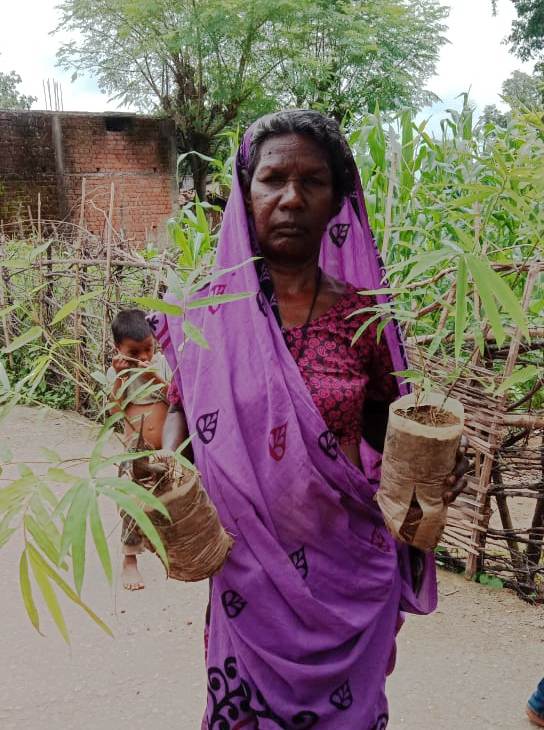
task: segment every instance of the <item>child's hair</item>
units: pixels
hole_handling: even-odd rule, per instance
[[[138,342],[140,342],[152,335],[152,331],[143,311],[138,309],[127,309],[119,312],[115,317],[112,323],[112,333],[115,345],[119,346],[124,339],[130,338]]]

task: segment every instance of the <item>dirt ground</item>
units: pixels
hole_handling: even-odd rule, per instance
[[[205,684],[202,651],[203,614],[207,590],[206,584],[188,585],[165,581],[158,559],[146,554],[140,562],[147,584],[146,590],[129,594],[118,583],[111,590],[90,555],[83,596],[111,625],[116,639],[107,638],[82,612],[63,602],[72,640],[71,648],[66,647],[43,612],[44,639],[36,633],[25,616],[18,588],[19,544],[15,538],[0,553],[1,610],[0,689],[0,730],[198,730],[204,704]],[[432,617],[409,617],[400,637],[397,668],[387,687],[391,705],[390,730],[529,730],[523,709],[527,696],[544,671],[544,611],[527,606],[506,590],[495,591],[465,581],[461,576],[440,573],[440,607]],[[18,460],[41,460],[40,446],[57,449],[67,456],[88,455],[92,428],[79,416],[18,407],[0,427],[0,440],[9,446]],[[111,536],[112,552],[118,556],[119,529]],[[118,520],[113,511],[107,515],[108,526],[113,528]],[[0,485],[5,485],[9,473],[4,473]]]

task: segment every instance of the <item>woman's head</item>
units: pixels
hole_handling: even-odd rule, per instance
[[[352,192],[354,181],[352,156],[336,121],[315,112],[294,110],[282,112],[262,118],[254,127],[247,166],[243,180],[246,204],[253,218],[260,248],[266,258],[296,265],[318,256],[321,238],[330,219],[336,215],[345,196]]]

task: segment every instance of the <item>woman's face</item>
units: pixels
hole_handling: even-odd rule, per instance
[[[333,189],[333,179],[326,153],[319,144],[307,136],[292,133],[268,137],[260,146],[258,162],[246,196],[246,203],[253,217],[257,236],[263,256],[270,261],[286,265],[302,264],[318,256],[322,236],[329,221],[337,212],[339,200]]]

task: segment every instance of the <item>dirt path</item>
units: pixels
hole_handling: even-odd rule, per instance
[[[148,588],[130,595],[117,585],[110,591],[96,563],[90,560],[83,595],[110,624],[117,638],[109,640],[81,612],[64,603],[72,637],[72,649],[67,649],[44,613],[43,628],[47,638],[38,637],[24,615],[18,588],[18,544],[15,540],[0,552],[1,614],[0,730],[198,730],[205,694],[201,639],[207,588],[205,584],[187,585],[165,581],[158,560],[147,554],[141,562]],[[544,611],[528,607],[506,591],[494,591],[468,583],[461,577],[440,573],[441,607],[432,617],[410,617],[400,636],[398,665],[388,687],[391,704],[390,730],[529,730],[523,711],[526,697],[544,671]],[[0,427],[0,440],[8,444],[18,459],[39,460],[39,446],[47,446],[74,456],[88,454],[91,433],[87,421],[76,416],[18,408]],[[112,537],[113,552],[117,554],[118,530]],[[107,522],[112,528],[118,520],[112,511]]]

